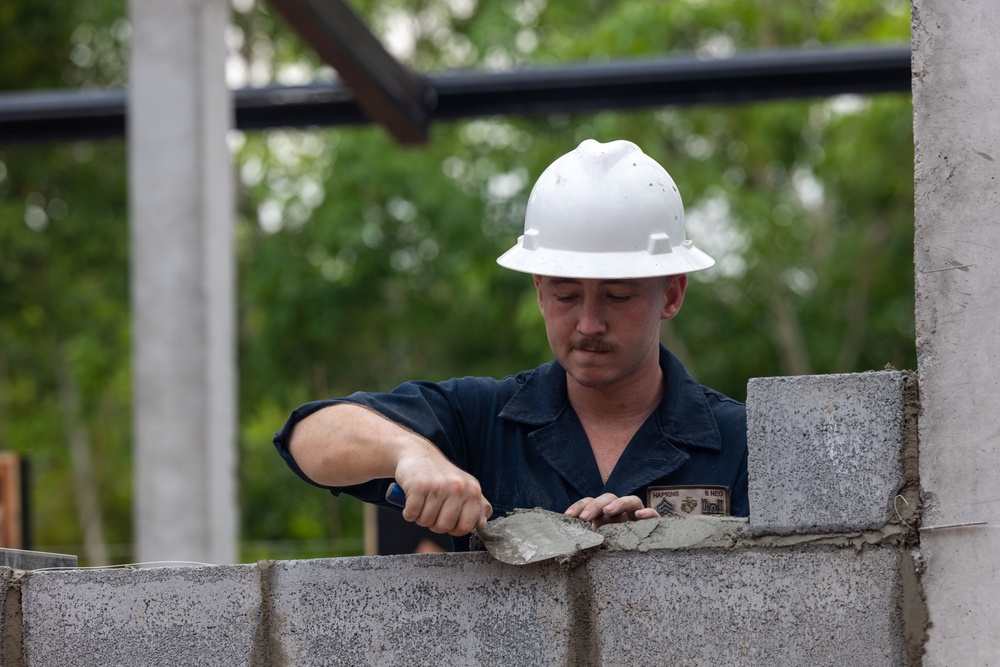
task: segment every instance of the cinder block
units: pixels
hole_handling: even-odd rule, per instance
[[[566,585],[566,568],[552,565],[507,566],[484,554],[393,556],[273,562],[268,587],[269,664],[305,666],[430,665],[553,665],[572,664],[566,660],[573,611]]]
[[[249,664],[260,608],[260,583],[256,566],[211,566],[199,567],[42,572],[29,572],[24,576],[22,590],[25,667],[72,665],[76,667],[177,667],[183,665],[228,666]]]
[[[780,665],[784,667],[827,665],[876,665],[888,667],[907,665],[902,613],[901,554],[892,548],[855,549],[832,546],[801,546],[778,549],[762,549],[662,551],[639,554],[624,552],[603,552],[588,562],[587,571],[595,616],[591,646],[577,646],[577,655],[594,655],[593,660],[571,664],[609,667],[643,665],[676,665],[716,667],[720,665]]]
[[[747,405],[748,417],[750,528],[754,535],[875,530],[885,525],[893,515],[894,499],[905,482],[902,452],[908,430],[905,415],[908,372],[887,371],[852,374],[751,379],[748,385]]]
[[[18,666],[144,667],[189,665],[264,666],[473,665],[573,665],[577,667],[651,664],[718,665],[808,665],[825,664],[904,665],[902,554],[896,547],[802,546],[599,552],[586,562],[566,566],[550,563],[518,567],[501,564],[483,553],[285,561],[246,566],[26,573],[22,580],[23,652],[5,644],[3,658],[12,657]]]

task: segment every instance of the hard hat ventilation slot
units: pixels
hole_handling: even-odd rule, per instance
[[[649,234],[647,250],[648,254],[653,255],[659,255],[672,252],[672,248],[670,244],[669,236],[661,232]]]

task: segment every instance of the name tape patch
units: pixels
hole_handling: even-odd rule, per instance
[[[719,516],[730,516],[730,491],[728,486],[708,485],[706,486],[667,486],[647,487],[647,507],[656,509],[661,516],[669,514]]]

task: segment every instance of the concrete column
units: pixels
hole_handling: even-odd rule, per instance
[[[220,563],[235,562],[238,531],[235,472],[235,386],[233,222],[234,218],[233,184],[226,134],[232,125],[232,111],[224,74],[225,53],[224,32],[228,16],[227,0],[129,0],[132,34],[128,137],[130,158],[131,288],[133,320],[135,557],[140,560],[184,560]]]
[[[924,666],[998,664],[1000,626],[1000,577],[995,566],[1000,547],[1000,324],[1000,61],[996,55],[1000,27],[1000,5],[994,0],[913,0],[912,7],[913,79],[916,157],[915,209],[916,330],[922,412],[920,419],[920,475],[925,504],[920,550],[927,566],[923,582],[930,622]],[[987,525],[926,531],[927,526],[986,520]]]

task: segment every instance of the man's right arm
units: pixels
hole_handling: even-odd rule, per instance
[[[296,424],[288,444],[289,452],[302,472],[316,484],[333,487],[349,486],[380,478],[394,478],[408,498],[403,513],[404,518],[439,533],[463,536],[476,527],[483,527],[493,510],[483,495],[477,480],[451,463],[431,442],[368,408],[350,403],[338,403],[318,410]]]

